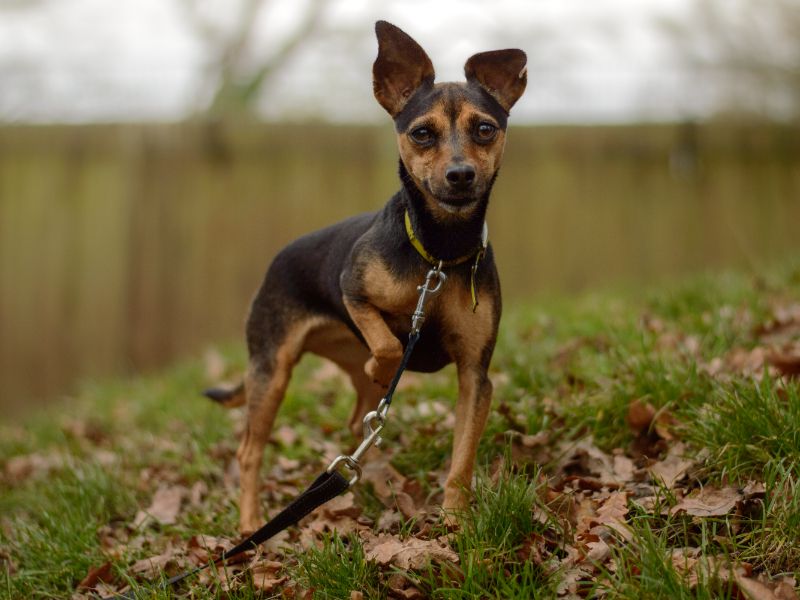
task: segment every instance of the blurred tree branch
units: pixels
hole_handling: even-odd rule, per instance
[[[700,85],[711,84],[715,89],[717,108],[724,111],[754,114],[764,117],[800,118],[800,0],[697,0],[686,19],[662,19],[660,25],[669,37],[680,59],[699,79]]]
[[[200,112],[206,115],[220,118],[253,114],[261,91],[269,80],[310,36],[319,28],[327,0],[308,0],[299,23],[295,27],[268,56],[252,61],[247,55],[257,34],[255,29],[259,16],[269,3],[262,0],[244,0],[240,3],[233,28],[227,31],[216,23],[211,16],[203,14],[199,0],[180,0],[187,22],[207,47],[210,57],[206,84],[212,91],[210,104]]]

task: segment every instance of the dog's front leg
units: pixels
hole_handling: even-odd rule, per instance
[[[376,383],[384,387],[388,386],[398,367],[403,353],[403,346],[399,339],[392,333],[378,309],[367,301],[353,299],[345,297],[344,302],[347,310],[354,323],[363,335],[371,354],[364,367],[366,374]]]
[[[493,387],[487,375],[486,369],[477,365],[466,365],[458,364],[459,395],[456,406],[456,418],[454,432],[451,466],[445,485],[443,507],[444,511],[456,511],[465,509],[468,504],[478,444],[486,424],[491,404]]]

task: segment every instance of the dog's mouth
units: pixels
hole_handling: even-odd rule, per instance
[[[472,189],[468,193],[458,194],[447,191],[443,193],[437,193],[429,183],[425,181],[424,186],[437,205],[447,212],[454,215],[462,215],[467,214],[476,208],[481,199],[474,193],[478,190]]]
[[[459,215],[471,212],[477,205],[479,201],[478,199],[457,200],[453,201],[436,198],[436,201],[439,206],[449,213]]]

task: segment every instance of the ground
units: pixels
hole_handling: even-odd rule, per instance
[[[800,564],[800,345],[800,267],[785,266],[756,274],[716,274],[653,289],[595,293],[507,309],[492,369],[495,407],[481,445],[474,501],[456,528],[446,526],[438,511],[451,441],[455,372],[406,377],[395,398],[382,450],[371,455],[363,482],[260,550],[169,591],[154,591],[153,582],[203,561],[236,541],[236,445],[243,423],[239,410],[225,411],[197,395],[206,384],[234,376],[245,364],[241,347],[209,351],[205,357],[149,377],[87,386],[77,395],[0,428],[0,594],[10,598],[87,598],[132,588],[139,598],[578,598],[796,598]],[[309,359],[298,368],[265,459],[262,497],[266,513],[274,514],[343,448],[355,446],[344,426],[354,396],[333,367]]]

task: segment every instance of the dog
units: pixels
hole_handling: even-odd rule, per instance
[[[358,398],[348,425],[358,437],[363,416],[375,409],[400,364],[417,300],[417,288],[432,266],[440,264],[448,279],[441,292],[428,303],[426,320],[408,366],[412,371],[433,372],[455,362],[459,386],[450,470],[445,485],[442,509],[450,515],[468,505],[477,447],[488,417],[493,389],[487,373],[495,345],[501,312],[500,286],[491,246],[485,244],[485,219],[489,198],[503,155],[509,111],[526,89],[526,54],[517,48],[478,53],[465,62],[466,83],[434,83],[434,68],[423,48],[401,29],[383,20],[375,25],[379,53],[373,65],[374,97],[394,120],[398,146],[401,189],[377,212],[362,214],[297,239],[275,256],[253,301],[246,326],[249,365],[243,383],[232,389],[210,389],[205,394],[226,406],[247,405],[247,427],[236,455],[240,466],[240,531],[257,531],[262,517],[258,496],[262,454],[295,364],[308,351],[333,361],[348,374]]]

